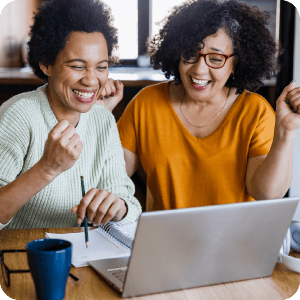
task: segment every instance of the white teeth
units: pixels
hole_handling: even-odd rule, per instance
[[[83,98],[91,98],[94,94],[95,93],[91,93],[81,92],[77,90],[73,90],[74,93],[79,96]]]
[[[209,81],[207,80],[200,80],[192,78],[192,81],[198,85],[200,86],[204,86],[208,84]]]

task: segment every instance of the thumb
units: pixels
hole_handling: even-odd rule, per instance
[[[294,89],[295,87],[296,89],[296,81],[293,80],[289,85],[285,87],[278,99],[279,100],[276,100],[281,102],[281,101],[286,103],[288,93]]]
[[[71,208],[73,209],[71,209],[72,213],[76,214],[78,210],[78,205],[75,206]]]

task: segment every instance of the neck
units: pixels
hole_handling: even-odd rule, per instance
[[[185,111],[184,112],[183,105],[184,101],[183,99],[180,105],[180,110],[182,114],[189,123],[195,127],[199,128],[203,128],[213,123],[226,108],[228,103],[228,100],[230,92],[230,88],[228,88],[228,91],[225,99],[225,103],[223,104],[222,102],[218,101],[217,105],[219,105],[217,109],[213,108],[216,107],[214,104],[210,103],[210,104],[206,102],[205,106],[201,105],[200,106],[197,102],[196,105],[194,100],[190,102],[193,106],[191,111],[190,109],[190,117],[187,114],[189,110],[187,106]],[[197,120],[201,119],[202,121],[206,119],[210,119],[208,120],[210,121],[199,124],[194,123],[192,119],[190,119],[193,115],[196,120]],[[189,104],[189,102],[185,102],[185,104]],[[222,103],[222,108],[219,107]],[[205,109],[208,107],[209,105],[209,109]],[[209,114],[213,113],[213,115]],[[198,102],[200,101],[195,101]]]
[[[189,111],[193,112],[193,111],[201,114],[202,113],[206,115],[207,114],[211,111],[215,111],[222,107],[223,107],[224,104],[229,95],[230,90],[228,87],[224,87],[222,91],[216,96],[207,99],[205,98],[201,99],[201,98],[196,99],[196,100],[192,98],[186,93],[185,88],[181,89],[181,94],[178,99],[180,104],[185,106]]]
[[[191,106],[197,109],[197,108],[202,109],[218,106],[220,106],[220,102],[224,103],[223,102],[222,100],[226,98],[230,89],[228,87],[224,87],[220,92],[208,98],[202,98],[194,99],[190,97],[182,85],[181,91],[182,90],[181,102],[185,102],[185,105]]]

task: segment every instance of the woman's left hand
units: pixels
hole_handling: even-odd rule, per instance
[[[94,188],[89,190],[86,194],[82,199],[79,205],[74,206],[71,210],[72,212],[77,214],[77,220],[78,224],[82,223],[86,213],[87,215],[88,223],[91,223],[95,226],[106,223],[110,221],[119,221],[125,216],[127,212],[127,208],[124,200],[119,198],[115,195],[107,191]]]
[[[293,81],[285,88],[278,99],[276,103],[276,125],[278,125],[280,129],[287,131],[294,132],[300,127],[300,87],[296,87],[296,83],[297,82]]]
[[[98,95],[98,100],[97,98],[96,104],[99,104],[103,106],[112,113],[113,110],[122,99],[123,97],[123,93],[124,87],[121,81],[117,80],[112,80],[114,79],[109,78],[105,86],[100,95]]]

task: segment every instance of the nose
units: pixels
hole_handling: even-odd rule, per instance
[[[209,68],[206,63],[205,61],[205,57],[201,55],[198,60],[194,65],[194,67],[196,71],[202,73],[200,72],[204,73],[202,72],[207,72],[207,71]]]
[[[84,73],[81,79],[81,83],[84,85],[89,86],[94,86],[98,85],[98,79],[96,75],[95,70],[91,69],[87,69]]]

